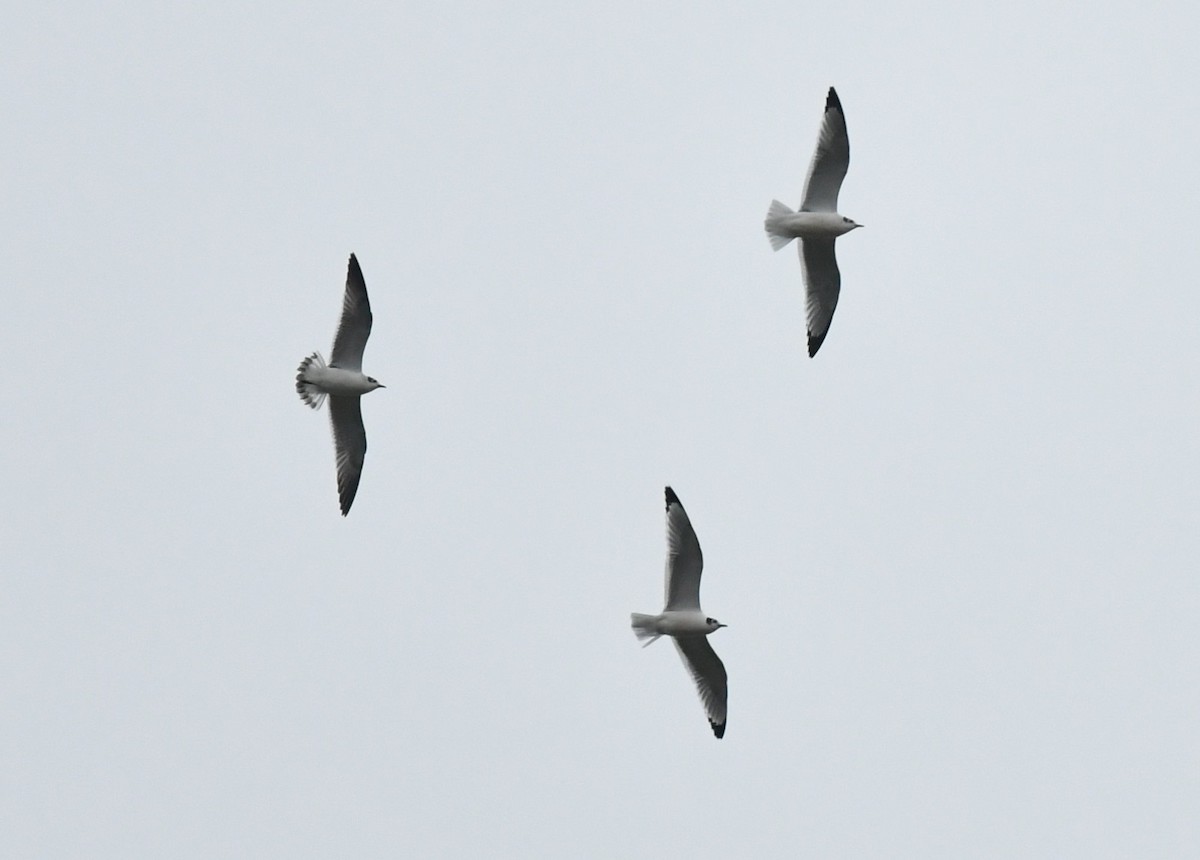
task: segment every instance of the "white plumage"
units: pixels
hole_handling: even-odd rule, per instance
[[[328,395],[330,399],[330,413],[336,452],[337,481],[341,514],[347,516],[356,495],[367,448],[366,436],[361,413],[361,395],[385,386],[361,372],[363,353],[371,331],[373,319],[362,272],[355,255],[350,255],[342,315],[333,346],[328,366],[317,352],[302,360],[297,372],[296,387],[301,399],[312,408],[318,409]]]
[[[699,588],[703,565],[703,558],[697,537],[683,506],[670,486],[665,488],[668,536],[668,549],[665,577],[665,607],[660,615],[631,614],[631,622],[636,636],[647,645],[664,635],[671,636],[682,659],[696,686],[715,736],[720,739],[725,733],[727,705],[727,675],[724,666],[707,639],[708,635],[726,625],[704,615],[700,607]]]
[[[831,87],[828,93],[822,125],[808,174],[800,210],[794,211],[777,200],[771,202],[764,225],[773,249],[778,251],[796,238],[800,239],[800,255],[806,291],[806,313],[809,356],[814,356],[826,337],[840,292],[840,276],[835,253],[835,238],[861,226],[837,212],[839,191],[849,165],[849,143],[843,110],[835,90]]]

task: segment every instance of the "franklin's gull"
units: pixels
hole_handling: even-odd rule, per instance
[[[777,200],[772,201],[764,224],[773,250],[780,250],[796,237],[800,239],[800,254],[806,291],[806,306],[808,349],[810,357],[814,356],[826,337],[840,291],[840,275],[834,250],[835,238],[862,226],[837,212],[838,194],[849,164],[849,143],[843,110],[835,90],[831,87],[828,92],[822,125],[806,182],[802,203],[796,212]]]
[[[372,315],[362,272],[355,255],[350,255],[342,314],[328,366],[317,352],[301,361],[296,378],[296,388],[302,400],[314,409],[318,409],[328,394],[330,398],[330,412],[336,451],[337,480],[341,514],[347,516],[357,492],[367,445],[360,404],[361,395],[385,386],[361,372],[363,352],[372,328]]]
[[[659,615],[631,614],[632,626],[638,639],[645,642],[644,648],[664,634],[672,637],[687,669],[695,682],[715,737],[720,738],[725,734],[727,703],[727,675],[723,664],[707,640],[707,636],[725,625],[704,614],[700,607],[699,590],[703,559],[698,540],[685,511],[674,491],[668,486],[665,490],[668,536],[668,550],[665,581],[665,608]]]

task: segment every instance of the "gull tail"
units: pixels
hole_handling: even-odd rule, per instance
[[[296,379],[296,389],[302,401],[314,409],[320,408],[326,396],[326,392],[314,383],[309,381],[307,377],[310,367],[323,368],[327,366],[319,353],[315,353],[303,359],[298,368]]]
[[[794,211],[784,204],[777,200],[773,200],[768,211],[764,226],[773,250],[778,251],[791,242],[796,237],[783,235],[775,231],[775,223],[778,219],[793,215]]]
[[[658,633],[656,627],[657,616],[635,613],[631,613],[632,628],[638,640],[644,643],[643,647],[647,646],[658,639],[662,634]]]

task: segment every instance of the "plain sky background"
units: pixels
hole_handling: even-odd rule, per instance
[[[1193,857],[1200,853],[1200,652],[1197,245],[1200,17],[1191,3],[779,4],[508,3],[168,4],[10,4],[0,27],[4,416],[0,424],[0,856],[13,857]],[[794,247],[772,254],[761,224],[772,197],[797,205],[829,85],[844,103],[853,155],[840,210],[866,226],[837,242],[844,290],[827,340],[815,360],[805,357],[803,285]],[[730,625],[712,639],[730,674],[728,735],[715,741],[673,647],[638,648],[627,613],[661,608],[665,483],[679,491],[705,550],[704,609]],[[363,399],[370,450],[351,517],[338,516],[328,418],[301,405],[292,382],[299,359],[332,343],[350,251],[361,259],[376,319],[363,368],[389,387]]]

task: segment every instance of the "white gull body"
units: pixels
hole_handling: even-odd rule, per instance
[[[664,635],[672,637],[678,651],[695,683],[711,727],[717,739],[724,736],[726,723],[728,689],[726,669],[706,637],[726,625],[706,616],[700,607],[699,589],[703,560],[698,540],[686,512],[672,488],[668,486],[665,491],[668,533],[668,551],[665,580],[665,608],[659,615],[632,613],[631,620],[635,635],[647,645]]]
[[[336,451],[337,481],[341,514],[347,516],[357,492],[367,447],[366,436],[361,413],[361,395],[385,386],[361,372],[363,352],[371,330],[373,319],[362,272],[355,255],[350,255],[341,319],[328,366],[317,352],[301,361],[296,378],[296,389],[302,400],[313,409],[319,409],[327,395],[330,399],[330,412]]]
[[[803,199],[799,211],[794,211],[776,199],[771,204],[764,225],[773,249],[779,250],[795,239],[800,239],[800,254],[806,291],[806,313],[809,356],[814,356],[826,337],[840,292],[840,276],[834,246],[835,238],[861,226],[838,212],[838,194],[849,165],[849,145],[843,109],[835,90],[831,87],[828,93],[822,125],[806,182]]]

